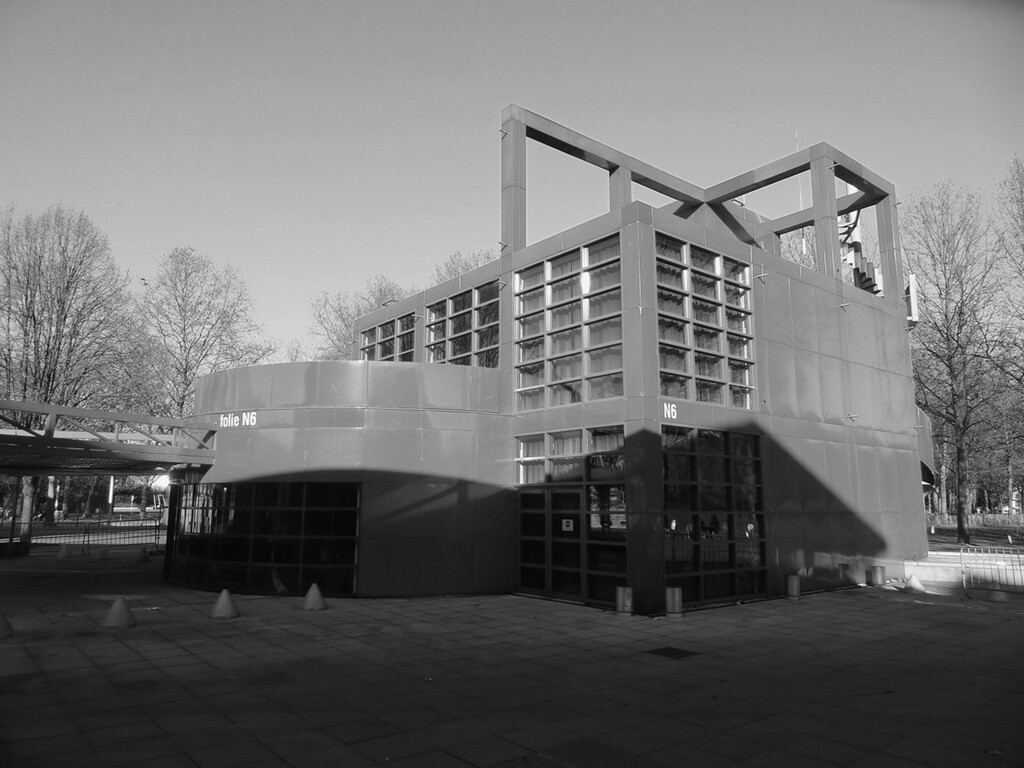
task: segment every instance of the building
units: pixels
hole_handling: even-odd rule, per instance
[[[921,491],[922,456],[931,457],[927,424],[915,407],[893,185],[832,147],[822,143],[705,190],[518,107],[509,106],[503,116],[501,259],[364,317],[359,330],[360,361],[259,366],[212,374],[198,385],[199,420],[218,430],[214,468],[182,478],[167,562],[169,578],[198,587],[301,594],[314,581],[330,595],[383,596],[515,591],[602,606],[621,605],[630,587],[633,611],[650,614],[665,610],[666,593],[690,605],[784,594],[788,574],[800,574],[805,590],[860,582],[878,564],[900,577],[904,561],[927,554]],[[537,141],[608,171],[609,212],[537,243],[526,243],[526,147]],[[737,198],[798,174],[810,175],[812,204],[774,221],[750,211]],[[781,236],[804,227],[814,228],[813,266],[783,259]],[[853,223],[874,214],[879,249],[871,259],[849,237]],[[673,200],[658,208],[632,199],[634,184],[648,187]]]

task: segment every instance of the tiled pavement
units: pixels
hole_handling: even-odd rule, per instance
[[[217,596],[162,584],[159,561],[139,563],[126,553],[105,561],[41,554],[0,562],[0,606],[14,635],[0,641],[0,765],[18,768],[115,766],[262,767],[348,766],[652,768],[662,766],[848,766],[860,768],[1023,766],[1024,755],[1024,596],[991,603],[980,594],[914,595],[893,589],[864,588],[687,613],[680,617],[645,618],[515,596],[460,597],[410,600],[328,600],[328,611],[302,611],[302,599],[233,596],[242,616],[230,620],[209,617]],[[126,595],[137,625],[123,630],[100,626],[114,598]]]

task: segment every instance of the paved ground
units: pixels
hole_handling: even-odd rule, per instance
[[[991,603],[981,594],[913,595],[890,588],[864,588],[694,612],[678,617],[645,618],[514,596],[402,600],[330,600],[325,611],[302,611],[301,599],[233,596],[240,618],[210,618],[217,595],[170,587],[160,581],[161,562],[133,563],[134,553],[115,554],[111,560],[59,559],[51,553],[0,562],[0,608],[14,634],[0,641],[0,765],[13,767],[170,766],[205,767],[346,766],[651,768],[667,766],[848,766],[860,768],[1024,766],[1024,596]],[[100,626],[116,596],[126,596],[137,626],[116,630]]]

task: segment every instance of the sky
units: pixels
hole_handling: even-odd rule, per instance
[[[824,140],[895,184],[901,198],[946,179],[990,195],[1015,155],[1024,157],[1024,2],[1017,0],[553,0],[385,0],[358,2],[0,0],[0,205],[23,215],[59,203],[84,211],[108,237],[117,263],[136,278],[151,277],[162,254],[187,245],[239,270],[267,335],[283,344],[308,338],[310,304],[322,291],[355,290],[380,272],[407,286],[425,286],[434,265],[452,253],[496,249],[500,236],[500,111],[510,103],[519,105],[704,188]],[[528,148],[528,239],[537,240],[607,211],[606,173],[531,142]],[[771,217],[799,208],[794,186],[762,201]]]

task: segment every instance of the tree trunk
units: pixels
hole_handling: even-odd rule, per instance
[[[38,477],[24,477],[22,481],[22,486],[23,494],[20,525],[20,532],[19,539],[23,544],[30,545],[31,541],[31,526],[35,505],[38,482]]]
[[[970,534],[967,522],[967,516],[969,512],[969,505],[966,471],[966,462],[963,447],[958,444],[955,449],[954,466],[954,480],[956,495],[957,533],[958,544],[970,545]]]

